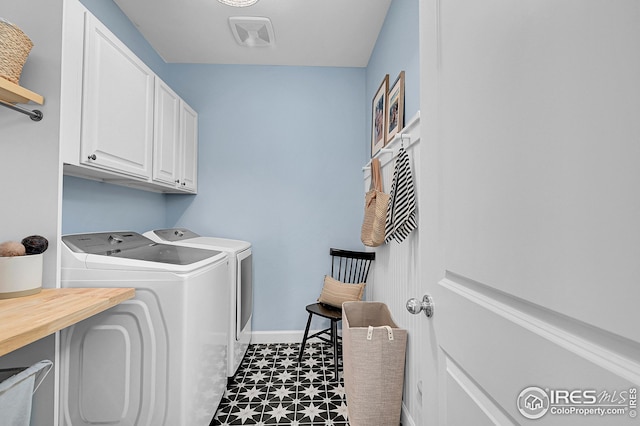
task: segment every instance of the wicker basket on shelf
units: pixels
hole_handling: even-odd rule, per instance
[[[17,26],[1,18],[0,19],[0,77],[4,78],[16,84],[19,84],[19,79],[24,65],[33,45],[32,41]]]

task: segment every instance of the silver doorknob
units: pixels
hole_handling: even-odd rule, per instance
[[[428,295],[424,295],[422,301],[417,300],[419,299],[413,298],[409,299],[406,304],[406,307],[409,312],[413,314],[418,314],[423,311],[427,317],[430,318],[433,316],[434,310],[434,306],[433,299]]]
[[[94,154],[90,155],[88,157],[89,160],[96,160],[97,158],[98,157]]]

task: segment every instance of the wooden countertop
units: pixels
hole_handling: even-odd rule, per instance
[[[33,295],[9,299],[0,300],[0,356],[22,347],[110,308],[126,300],[134,297],[136,289],[130,288],[61,288],[59,289],[44,289],[39,293]]]

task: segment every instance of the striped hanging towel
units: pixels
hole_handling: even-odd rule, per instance
[[[409,156],[402,146],[396,160],[394,173],[386,219],[385,239],[385,243],[389,243],[393,239],[400,243],[417,227],[416,216],[416,203],[413,182],[413,178],[411,173]]]

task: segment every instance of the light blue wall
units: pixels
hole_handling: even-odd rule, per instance
[[[63,199],[62,234],[90,232],[125,230],[140,232],[144,232],[150,229],[164,227],[166,223],[166,207],[165,198],[159,194],[68,176],[64,176],[63,185]]]
[[[185,226],[201,234],[248,240],[254,245],[254,330],[302,330],[306,320],[304,305],[317,299],[322,286],[322,276],[329,271],[328,247],[363,249],[359,238],[364,198],[361,167],[367,162],[370,152],[370,116],[371,100],[384,74],[389,73],[392,81],[402,69],[407,74],[406,116],[409,120],[418,110],[418,0],[393,0],[368,68],[343,68],[165,64],[155,53],[112,1],[83,0],[84,4],[95,14],[199,113],[199,195],[162,195],[67,177],[64,182],[63,233],[119,229],[139,231],[160,227]]]
[[[254,246],[254,330],[290,330],[303,328],[306,321],[304,306],[318,298],[322,285],[322,278],[329,266],[328,248],[332,246],[355,249],[363,249],[359,236],[363,205],[361,168],[367,157],[362,141],[365,109],[361,101],[364,95],[364,69],[299,67],[183,65],[174,67],[175,84],[199,113],[200,147],[199,192],[196,197],[168,196],[168,221],[191,228],[202,234],[249,240]]]
[[[414,117],[419,110],[419,82],[420,78],[419,57],[419,0],[393,0],[390,6],[384,23],[366,69],[366,99],[368,111],[366,118],[368,143],[367,147],[370,151],[371,129],[371,102],[385,75],[389,74],[389,83],[391,87],[401,71],[405,70],[405,124]]]
[[[164,80],[172,64],[167,64],[157,53],[140,33],[138,30],[115,3],[111,0],[80,0],[81,3],[105,25],[123,42],[148,66],[158,75]]]

